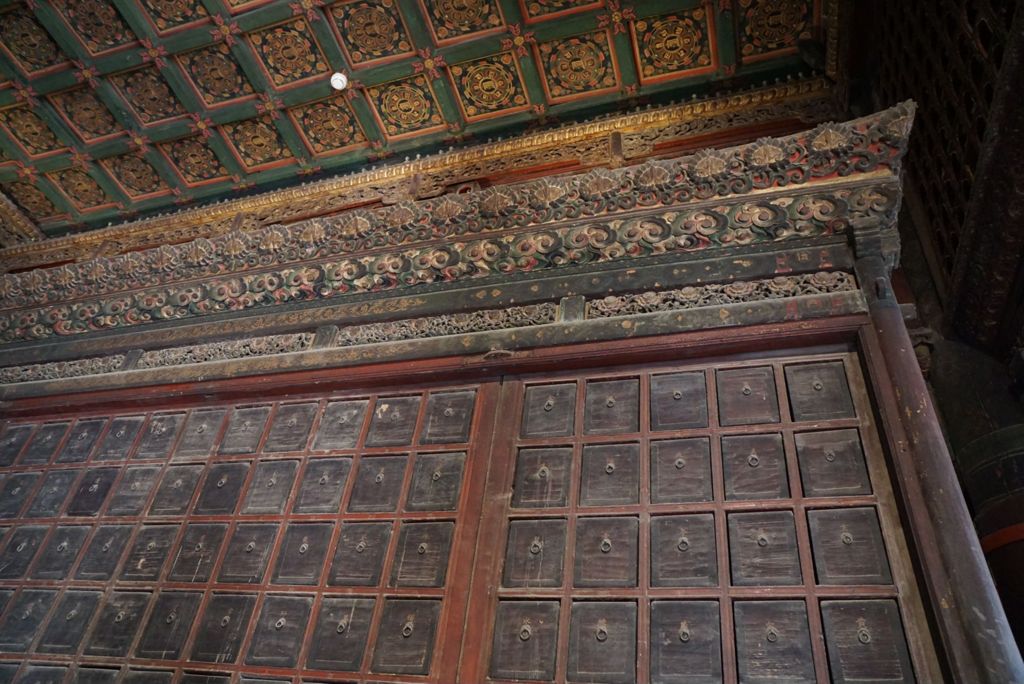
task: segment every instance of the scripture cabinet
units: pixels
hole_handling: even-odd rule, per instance
[[[928,640],[865,388],[853,354],[830,353],[563,371],[452,383],[254,396],[143,408],[126,401],[123,411],[10,422],[0,428],[0,681],[159,682],[174,684],[313,682],[432,684],[710,684],[718,682],[922,682]]]

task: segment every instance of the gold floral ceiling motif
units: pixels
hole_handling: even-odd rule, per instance
[[[111,201],[109,196],[95,180],[81,169],[71,168],[49,175],[74,205],[83,210],[105,204]]]
[[[559,125],[642,104],[687,99],[812,72],[795,48],[799,41],[819,41],[827,51],[828,76],[837,76],[838,0],[695,0],[682,4],[663,0],[54,0],[6,0],[0,3],[0,188],[18,183],[36,188],[11,193],[10,200],[52,237],[184,207],[199,207],[244,190],[295,185],[315,177],[354,171],[369,165],[540,126]],[[108,197],[99,204],[77,201],[66,192],[73,167],[93,179]],[[336,70],[348,76],[348,87],[337,95],[327,81]],[[127,155],[144,160],[152,174],[130,162],[112,162]]]

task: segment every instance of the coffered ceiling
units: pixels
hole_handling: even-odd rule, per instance
[[[834,52],[825,49],[828,1],[816,0],[392,0],[29,0],[0,2],[0,187],[6,196],[0,244],[74,232],[245,193],[265,190],[529,128],[592,117],[605,111],[734,89],[828,68]],[[330,87],[329,76],[338,70],[348,75],[350,86],[339,93]]]

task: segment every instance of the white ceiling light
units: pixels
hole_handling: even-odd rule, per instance
[[[340,91],[345,89],[348,84],[348,77],[344,74],[340,72],[335,72],[330,78],[330,85],[336,90]]]

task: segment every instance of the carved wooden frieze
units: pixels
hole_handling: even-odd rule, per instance
[[[855,221],[891,228],[899,203],[899,171],[913,115],[910,103],[844,124],[827,124],[797,135],[620,168],[451,195],[251,231],[57,267],[0,277],[0,341],[8,343],[131,327],[151,322],[186,319],[360,293],[374,293],[477,278],[629,260],[666,253],[685,253],[832,235],[848,231]]]

